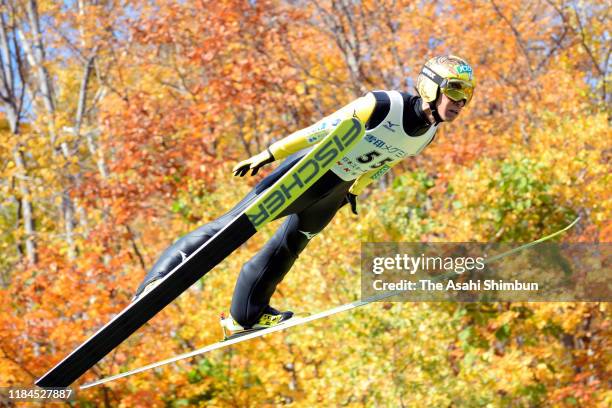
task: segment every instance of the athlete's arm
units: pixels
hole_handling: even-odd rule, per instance
[[[315,144],[329,133],[333,129],[336,124],[342,120],[357,117],[364,125],[368,121],[376,105],[376,99],[372,93],[369,93],[364,96],[357,99],[337,111],[314,124],[306,128],[295,132],[285,138],[274,143],[269,148],[270,152],[276,160],[284,158],[298,151]]]
[[[355,180],[349,190],[350,193],[357,196],[361,194],[366,187],[374,181],[377,180],[390,170],[390,168],[398,163],[403,159],[398,159],[391,162],[382,166],[382,167],[375,169],[363,174],[356,179]]]
[[[376,99],[372,93],[369,93],[364,96],[357,99],[337,111],[314,124],[304,129],[295,132],[285,138],[274,143],[266,150],[252,157],[237,164],[232,170],[235,176],[244,176],[251,170],[251,175],[255,175],[261,167],[276,160],[282,159],[298,151],[315,144],[324,137],[341,121],[352,117],[356,117],[362,121],[362,123],[367,123],[376,105]]]

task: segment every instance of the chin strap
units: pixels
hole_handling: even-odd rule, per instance
[[[440,116],[438,113],[436,106],[435,101],[428,103],[430,107],[432,115],[433,115],[435,121],[434,125],[438,125],[440,123],[444,122],[444,121]]]

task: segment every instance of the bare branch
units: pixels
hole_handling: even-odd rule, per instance
[[[534,74],[533,70],[531,66],[531,59],[520,34],[516,27],[512,23],[503,13],[494,0],[489,0],[495,11],[502,20],[508,25],[512,32],[518,45],[526,60],[530,76],[533,80]]]

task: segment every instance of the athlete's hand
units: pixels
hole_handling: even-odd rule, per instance
[[[235,176],[244,177],[249,170],[252,170],[251,174],[252,176],[256,175],[259,169],[263,166],[276,160],[268,148],[266,150],[252,157],[237,164],[232,170]]]
[[[352,213],[356,215],[358,215],[357,206],[357,196],[349,192],[346,197],[348,203],[350,204]]]

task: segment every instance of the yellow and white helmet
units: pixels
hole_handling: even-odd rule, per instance
[[[466,61],[459,57],[452,55],[435,57],[429,60],[423,67],[416,81],[416,88],[419,94],[426,102],[431,103],[435,102],[440,93],[443,93],[451,99],[456,101],[465,100],[467,105],[472,98],[475,85],[472,68]]]

